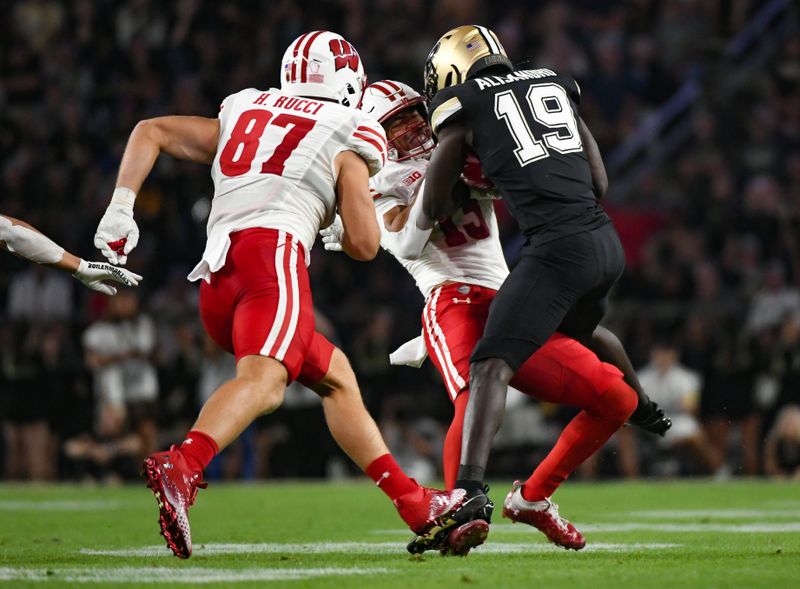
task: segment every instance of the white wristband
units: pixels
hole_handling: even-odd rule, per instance
[[[133,209],[135,200],[137,195],[134,191],[126,187],[116,187],[112,195],[111,204],[117,204],[129,209]]]

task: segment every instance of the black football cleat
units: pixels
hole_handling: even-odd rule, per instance
[[[406,547],[411,554],[421,554],[430,550],[439,550],[444,554],[466,555],[470,549],[483,544],[488,534],[488,529],[494,505],[486,494],[488,487],[483,490],[472,491],[467,494],[467,498],[459,508],[439,518],[423,533],[417,534]],[[477,520],[484,522],[466,525]],[[453,544],[448,543],[453,535]]]

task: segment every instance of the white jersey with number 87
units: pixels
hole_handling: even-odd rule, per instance
[[[361,111],[332,102],[285,95],[276,90],[247,89],[227,97],[221,104],[219,145],[211,170],[215,188],[207,231],[208,242],[202,259],[189,276],[190,280],[207,279],[224,265],[230,243],[229,234],[242,229],[261,227],[282,230],[295,236],[309,253],[319,230],[333,222],[336,210],[334,159],[343,151],[354,151],[367,162],[371,175],[377,173],[386,161],[387,147],[385,134],[379,123]]]

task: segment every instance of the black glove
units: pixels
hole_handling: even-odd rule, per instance
[[[643,430],[663,437],[672,426],[671,418],[665,415],[663,410],[659,407],[657,403],[649,399],[647,404],[638,408],[629,419],[630,424]]]

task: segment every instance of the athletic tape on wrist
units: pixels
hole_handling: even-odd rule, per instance
[[[117,204],[133,210],[134,203],[137,195],[134,191],[126,187],[116,187],[112,195],[111,204]]]

